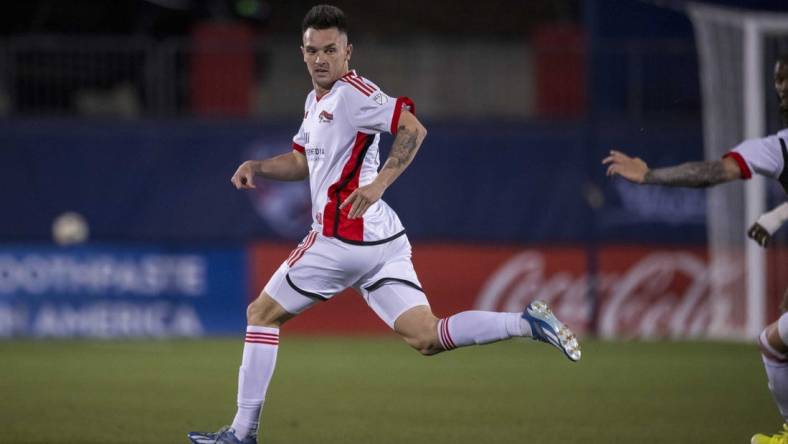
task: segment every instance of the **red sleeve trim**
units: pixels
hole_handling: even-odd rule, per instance
[[[301,154],[305,154],[305,147],[302,146],[294,142],[293,141],[292,146],[293,150],[300,152]]]
[[[397,130],[400,117],[402,109],[405,108],[410,112],[415,115],[416,113],[416,109],[415,104],[411,98],[405,97],[398,97],[395,106],[394,112],[392,118],[391,124],[390,131],[392,135],[396,135]]]
[[[752,173],[749,167],[741,155],[737,152],[732,151],[725,154],[722,158],[730,158],[734,160],[737,164],[740,170],[742,175],[742,179],[746,180],[752,178]]]

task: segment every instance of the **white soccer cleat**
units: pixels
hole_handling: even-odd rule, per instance
[[[532,302],[524,311],[521,317],[527,321],[531,327],[533,339],[551,344],[563,352],[567,358],[574,362],[581,360],[581,352],[579,343],[574,333],[560,321],[557,319],[545,302],[536,300]]]

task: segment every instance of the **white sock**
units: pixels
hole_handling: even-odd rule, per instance
[[[238,409],[231,427],[240,441],[248,436],[257,434],[260,415],[269,383],[273,375],[279,342],[279,329],[275,328],[255,326],[248,326],[244,345],[242,362],[239,372],[237,403]]]
[[[521,318],[521,313],[504,313],[481,311],[465,311],[444,319],[440,319],[438,323],[438,337],[442,347],[447,350],[470,345],[491,343],[517,336],[532,336],[531,329],[527,321]]]
[[[759,344],[762,352],[764,365],[768,380],[768,386],[783,418],[786,423],[788,423],[788,355],[776,349],[769,344],[767,338],[766,330],[764,330],[759,337]],[[782,314],[777,323],[777,328],[778,334],[783,343],[788,343],[788,313]]]
[[[768,386],[777,405],[781,415],[783,416],[785,422],[788,423],[788,362],[778,362],[763,356],[764,365],[768,379]]]
[[[787,313],[783,313],[780,317],[777,322],[777,328],[778,334],[783,344],[788,344],[788,311]]]

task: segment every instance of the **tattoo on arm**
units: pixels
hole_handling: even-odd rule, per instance
[[[681,187],[694,187],[698,188],[707,187],[722,183],[730,180],[726,175],[722,161],[705,161],[701,162],[688,162],[674,167],[660,168],[648,171],[645,176],[644,183],[662,185]]]
[[[404,170],[412,160],[419,146],[418,135],[417,131],[408,130],[405,126],[399,126],[398,131],[387,159],[382,169],[387,169]]]

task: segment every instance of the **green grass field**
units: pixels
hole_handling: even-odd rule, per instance
[[[553,349],[535,342],[515,341],[459,350],[434,357],[423,358],[396,339],[298,338],[284,336],[280,347],[278,365],[263,415],[261,442],[268,444],[445,443],[748,443],[753,431],[776,431],[781,423],[766,386],[766,380],[758,352],[752,345],[707,343],[634,343],[584,342],[584,360],[574,365]],[[0,342],[0,443],[186,443],[185,433],[191,430],[212,430],[230,422],[234,413],[236,379],[242,345],[241,339],[223,340],[126,342]]]

